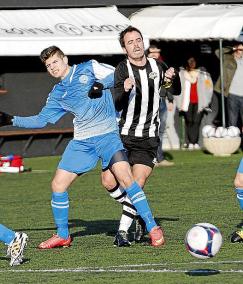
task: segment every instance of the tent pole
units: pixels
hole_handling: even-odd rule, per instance
[[[221,92],[222,108],[222,126],[224,127],[226,126],[225,119],[225,108],[224,91],[224,78],[223,61],[223,43],[223,39],[219,39],[219,44],[220,60],[220,72]]]

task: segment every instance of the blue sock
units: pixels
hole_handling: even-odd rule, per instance
[[[53,192],[52,195],[52,199],[51,203],[54,220],[57,227],[57,235],[62,238],[67,240],[69,236],[68,223],[68,222],[69,202],[67,190],[66,192],[61,193]]]
[[[236,190],[237,198],[238,199],[241,210],[243,210],[243,189],[239,188],[234,189]]]
[[[12,243],[11,242],[15,237],[15,232],[11,230],[4,226],[5,225],[0,224],[0,241],[1,241],[8,245],[8,244]]]
[[[138,213],[142,218],[144,221],[146,225],[148,232],[150,232],[153,227],[157,226],[157,225],[154,219],[145,195],[143,191],[139,185],[135,182],[130,186],[124,190],[126,191],[128,196],[132,202]]]

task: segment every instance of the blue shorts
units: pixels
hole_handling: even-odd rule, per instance
[[[241,173],[242,175],[243,171],[243,159],[241,159],[237,172],[237,173]]]
[[[81,174],[87,172],[95,167],[100,158],[102,162],[102,169],[107,168],[113,155],[117,152],[124,149],[123,145],[120,138],[119,133],[115,132],[111,132],[109,133],[89,138],[82,140],[71,140],[67,146],[64,152],[61,160],[58,166],[59,169],[62,169],[72,173]]]

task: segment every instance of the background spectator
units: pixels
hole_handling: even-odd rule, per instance
[[[227,99],[226,100],[226,114],[227,126],[240,126],[242,129],[243,115],[243,61],[243,42],[233,42],[233,46],[229,47],[225,47],[223,50],[223,60],[224,82],[224,95]],[[221,78],[219,77],[216,83],[214,88],[219,99],[221,102]],[[222,124],[220,108],[218,115],[215,120],[216,125]],[[217,49],[215,53],[219,58],[219,50]]]
[[[213,92],[213,85],[212,80],[210,74],[206,71],[204,67],[197,67],[197,62],[194,56],[188,56],[184,67],[181,68],[180,73],[179,71],[182,87],[182,91],[180,96],[178,97],[177,102],[179,110],[183,112],[185,119],[186,132],[186,136],[188,140],[188,149],[199,149],[200,147],[198,143],[199,137],[199,131],[202,118],[205,111],[211,111],[208,107],[211,101]]]
[[[166,128],[167,112],[167,111],[171,111],[173,108],[173,99],[172,97],[168,98],[168,102],[166,104],[166,100],[165,97],[161,97],[160,101],[159,114],[160,121],[159,134],[160,143],[158,148],[157,155],[157,162],[155,166],[157,167],[164,166],[170,166],[174,165],[174,162],[166,160],[162,149],[163,137]],[[153,58],[159,61],[159,62],[163,62],[163,58],[161,54],[161,49],[156,46],[155,44],[151,44],[148,50],[148,57]]]

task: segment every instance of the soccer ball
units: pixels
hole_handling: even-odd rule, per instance
[[[209,130],[208,135],[209,139],[210,137],[214,137],[215,135],[216,128],[214,127],[213,127]]]
[[[217,128],[215,132],[215,137],[219,138],[227,136],[228,133],[226,132],[228,132],[226,128],[220,126],[220,127]]]
[[[240,130],[239,128],[234,126],[230,126],[229,128],[228,126],[227,132],[227,136],[232,137],[236,137],[240,135]]]
[[[205,125],[202,129],[202,135],[205,139],[206,138],[208,137],[208,133],[212,127],[211,125]]]
[[[204,138],[213,137],[215,134],[215,127],[211,125],[205,125],[202,129],[202,135]]]
[[[204,259],[210,258],[216,255],[220,249],[222,244],[222,236],[218,228],[215,226],[209,223],[199,223],[194,225],[191,229],[189,229],[186,235],[185,240],[186,249],[188,250],[191,255],[197,258]]]

